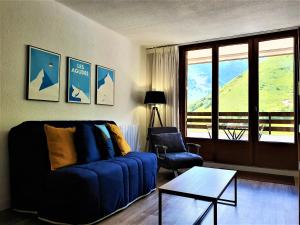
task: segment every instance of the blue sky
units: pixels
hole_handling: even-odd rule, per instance
[[[113,82],[115,81],[114,72],[113,70],[107,68],[101,67],[97,67],[98,80],[97,83],[97,89],[102,85],[104,84],[104,80],[107,74],[109,74],[109,75],[113,81]]]
[[[49,53],[39,49],[31,48],[30,54],[31,58],[30,65],[30,81],[33,81],[37,76],[42,69],[44,69],[44,70],[53,84],[57,83],[59,78],[58,76],[59,72],[59,65],[60,59],[59,55]]]
[[[210,94],[211,94],[212,82],[212,63],[203,63],[201,64],[194,64],[188,65],[188,97],[189,101],[198,100]],[[222,61],[219,64],[219,86],[222,87],[227,83],[248,69],[248,59],[242,59],[238,60]]]

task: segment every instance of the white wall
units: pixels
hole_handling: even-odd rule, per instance
[[[10,128],[26,120],[57,120],[104,119],[113,120],[121,124],[128,124],[132,123],[139,124],[142,132],[141,137],[144,141],[146,126],[145,116],[146,110],[142,103],[146,86],[145,67],[145,50],[138,45],[130,41],[126,38],[100,25],[57,2],[51,1],[0,1],[1,26],[0,61],[2,65],[0,69],[0,117],[1,121],[0,134],[0,210],[9,207],[9,195],[7,135]],[[30,101],[25,99],[26,81],[26,45],[32,45],[62,54],[60,77],[60,102],[52,102]],[[66,56],[78,58],[92,63],[92,83],[91,88],[92,104],[88,105],[71,104],[65,102],[66,78]],[[103,106],[94,104],[95,64],[99,64],[116,69],[115,106]]]

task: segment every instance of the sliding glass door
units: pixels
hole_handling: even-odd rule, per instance
[[[248,86],[249,73],[248,72],[248,44],[237,44],[233,45],[230,45],[219,47],[219,62],[218,66],[219,70],[218,72],[219,76],[219,134],[219,139],[232,140],[248,140]]]
[[[255,52],[257,59],[257,67],[255,71],[257,79],[257,126],[255,130],[258,134],[253,146],[254,152],[254,162],[257,166],[282,168],[287,169],[294,169],[297,165],[297,146],[296,135],[298,131],[298,115],[297,117],[298,107],[297,83],[298,78],[297,74],[298,63],[296,59],[298,58],[297,49],[297,35],[280,35],[272,36],[272,35],[254,39]]]
[[[294,116],[294,85],[294,38],[290,37],[288,38],[284,38],[262,41],[258,41],[258,50],[259,62],[258,66],[259,100],[259,141],[270,142],[279,142],[294,143],[295,139],[294,124],[295,121]]]
[[[187,52],[187,136],[191,137],[202,138],[211,138],[212,116],[211,111],[212,113],[212,48],[205,48],[204,49],[194,50]]]
[[[221,162],[289,169],[294,168],[297,161],[296,135],[297,129],[297,98],[298,63],[297,42],[298,38],[296,30],[278,33],[255,36],[180,47],[180,124],[183,132],[189,141],[204,145],[202,154],[210,160]]]

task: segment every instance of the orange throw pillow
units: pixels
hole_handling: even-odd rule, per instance
[[[51,170],[55,170],[61,167],[62,167],[74,164],[77,162],[77,154],[75,149],[74,140],[74,136],[76,129],[75,127],[67,128],[57,128],[46,124],[45,123],[44,128],[46,134],[48,147],[49,157],[51,166]]]
[[[113,124],[107,124],[108,128],[109,126],[109,131],[110,131],[120,151],[121,155],[123,155],[123,156],[127,154],[131,151],[131,147],[130,146],[127,142],[122,133],[120,129],[117,125]]]

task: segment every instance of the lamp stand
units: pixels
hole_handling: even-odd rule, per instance
[[[151,110],[151,114],[148,128],[151,128],[154,127],[155,117],[156,112],[159,120],[159,122],[161,127],[163,127],[163,125],[159,111],[157,106],[153,106]],[[148,129],[147,133],[146,148],[147,149],[149,148],[148,143],[149,145],[149,129]]]
[[[154,127],[155,117],[156,112],[160,123],[160,126],[163,127],[163,125],[160,115],[159,111],[157,106],[153,106],[151,110],[151,114],[148,128],[150,128]]]

